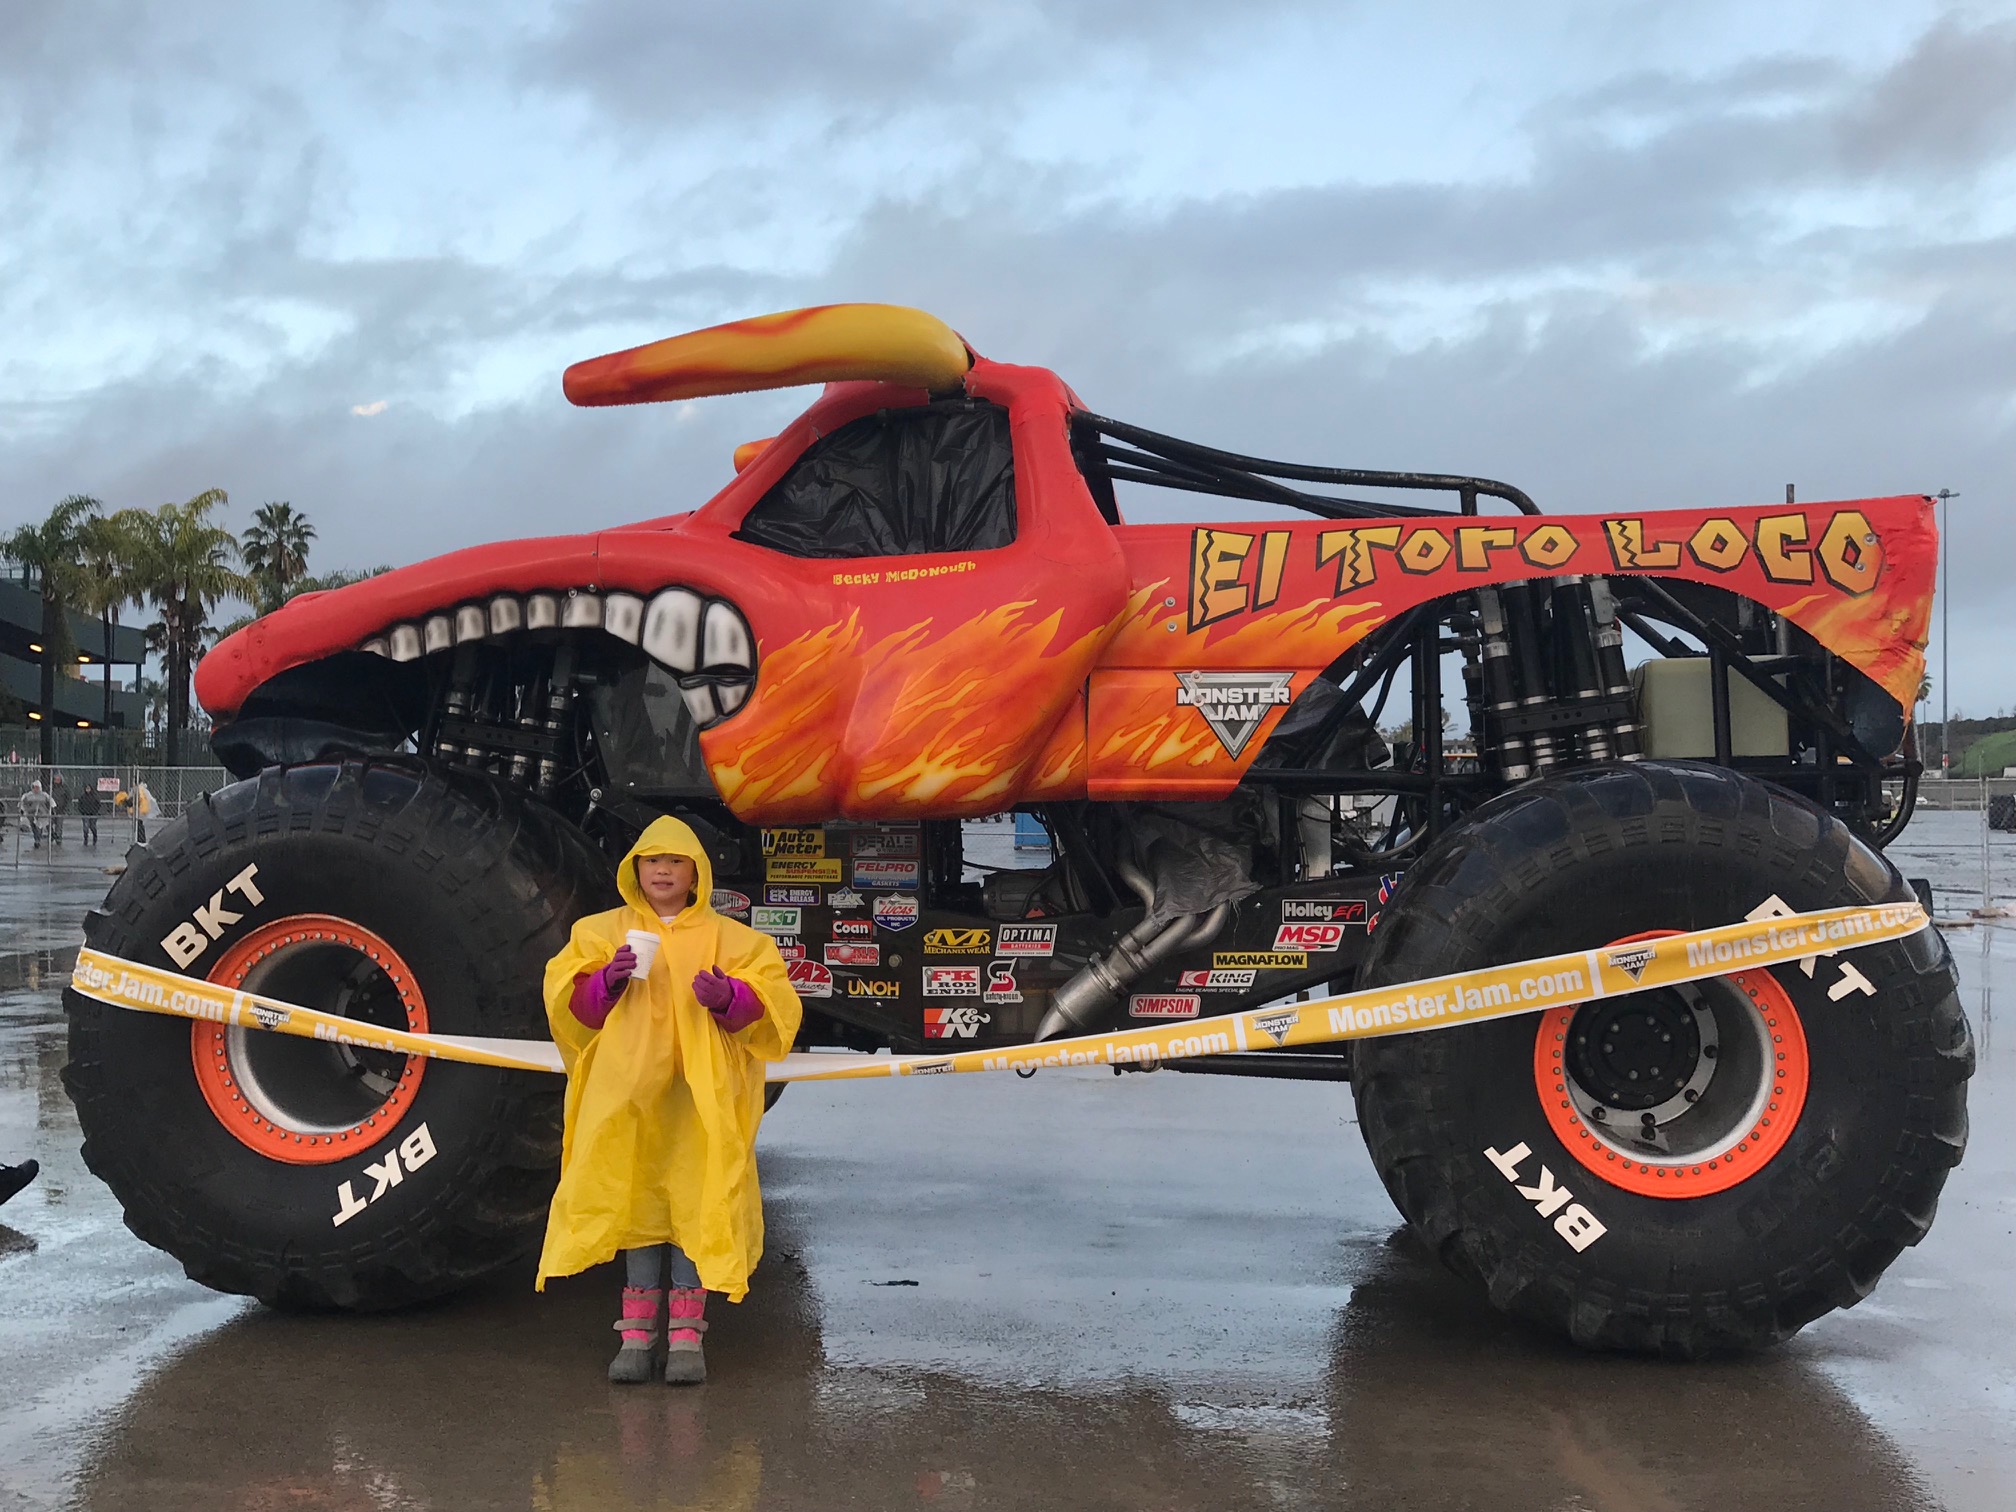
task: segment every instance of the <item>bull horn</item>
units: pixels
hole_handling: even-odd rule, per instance
[[[840,304],[772,314],[703,329],[577,363],[567,369],[562,382],[567,399],[579,406],[602,406],[675,400],[845,380],[879,380],[938,392],[957,388],[971,364],[972,352],[948,325],[921,310],[881,304]]]

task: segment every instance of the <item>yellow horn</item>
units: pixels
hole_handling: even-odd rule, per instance
[[[575,405],[600,406],[674,400],[843,380],[879,380],[939,391],[956,388],[971,364],[971,353],[958,335],[934,316],[912,308],[875,304],[842,304],[777,313],[712,327],[574,364],[566,370],[562,387]]]

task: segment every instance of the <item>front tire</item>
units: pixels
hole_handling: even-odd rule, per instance
[[[112,1188],[134,1233],[179,1259],[192,1279],[274,1305],[381,1309],[442,1295],[520,1259],[537,1244],[559,1164],[561,1078],[400,1056],[123,1010],[66,991],[71,1053],[64,1081],[78,1109],[87,1164]],[[400,1027],[458,1035],[545,1038],[541,972],[580,914],[615,901],[610,866],[579,832],[521,795],[479,779],[406,765],[355,761],[273,769],[217,792],[129,855],[128,869],[86,924],[87,943],[109,954]]]
[[[1375,1039],[1358,1046],[1353,1082],[1362,1130],[1375,1165],[1401,1212],[1451,1268],[1479,1283],[1497,1307],[1594,1347],[1690,1357],[1767,1345],[1866,1295],[1895,1256],[1926,1233],[1947,1173],[1964,1151],[1972,1042],[1944,944],[1931,929],[1897,942],[1710,982],[1686,993],[1653,992],[1457,1029]],[[1733,772],[1705,765],[1645,762],[1586,770],[1531,784],[1481,810],[1412,869],[1379,919],[1363,981],[1373,987],[1777,912],[1912,899],[1910,888],[1883,857],[1805,801]]]

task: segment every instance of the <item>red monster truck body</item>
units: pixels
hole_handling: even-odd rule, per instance
[[[1880,850],[1909,820],[1919,773],[1908,717],[1921,678],[1937,542],[1924,497],[1544,517],[1522,491],[1484,478],[1306,466],[1227,454],[1093,415],[1053,373],[990,362],[919,312],[841,305],[703,331],[576,366],[567,393],[592,406],[826,381],[827,391],[780,435],[737,452],[738,476],[700,508],[592,533],[472,548],[291,603],[220,643],[196,672],[218,754],[240,779],[141,850],[86,933],[95,949],[400,1029],[476,1037],[544,1034],[538,979],[573,918],[610,897],[610,863],[657,813],[685,817],[712,857],[716,906],[776,938],[806,1009],[801,1047],[878,1051],[1013,1044],[1140,1019],[1205,1017],[1347,990],[1751,918],[1912,895]],[[1599,1346],[1689,1355],[1767,1342],[1860,1295],[1924,1226],[1961,1144],[1971,1047],[1944,947],[1932,936],[1472,1027],[1170,1063],[1182,1070],[1351,1080],[1371,1156],[1409,1222],[1502,1307]],[[95,1167],[126,1199],[130,1222],[212,1284],[282,1302],[384,1307],[453,1289],[535,1244],[557,1150],[557,1092],[533,1079],[219,1026],[145,1022],[74,995],[71,1081]],[[1118,490],[1147,486],[1268,504],[1295,515],[1194,526],[1124,523]],[[1049,838],[1037,865],[1005,866],[962,821],[1017,809]]]

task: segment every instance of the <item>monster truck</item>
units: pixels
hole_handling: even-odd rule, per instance
[[[776,936],[807,1009],[800,1047],[925,1052],[1195,1016],[1786,912],[1912,897],[1882,850],[1910,818],[1919,770],[1908,728],[1933,590],[1934,518],[1924,497],[1545,517],[1520,489],[1479,477],[1290,465],[1203,447],[1092,414],[1051,371],[990,362],[921,311],[841,305],[721,326],[575,365],[565,392],[590,407],[826,382],[818,401],[777,436],[738,449],[734,479],[702,506],[586,533],[471,548],[291,603],[224,640],[197,669],[218,756],[238,778],[136,849],[86,933],[100,951],[392,1026],[459,1035],[543,1036],[539,973],[576,916],[612,901],[612,860],[655,814],[682,815],[710,849],[720,909]],[[1931,930],[1899,942],[1551,1012],[1312,1051],[1198,1058],[1175,1069],[1350,1080],[1370,1157],[1407,1222],[1500,1308],[1592,1346],[1688,1356],[1767,1343],[1861,1297],[1926,1226],[1963,1141],[1972,1044],[1947,950]],[[208,1285],[287,1305],[384,1308],[450,1292],[535,1246],[558,1160],[558,1079],[123,1012],[73,993],[68,1078],[92,1165],[122,1200],[130,1226]],[[1011,810],[1035,816],[1053,843],[1043,868],[976,867],[962,820]],[[1127,524],[1119,505],[1153,487],[1271,506],[1252,522]]]

